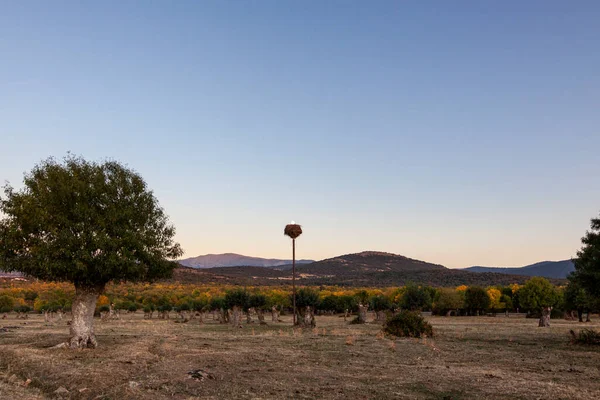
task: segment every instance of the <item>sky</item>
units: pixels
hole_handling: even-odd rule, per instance
[[[203,1],[56,1],[0,2],[0,179],[20,188],[23,174],[49,155],[60,158],[70,152],[92,160],[115,159],[141,173],[175,226],[186,257],[227,252],[270,258],[291,258],[291,243],[283,234],[284,225],[295,219],[305,232],[297,241],[298,258],[321,259],[368,250],[384,251],[456,268],[474,265],[514,266],[573,257],[590,222],[600,209],[600,1],[526,1],[485,2],[477,1]]]

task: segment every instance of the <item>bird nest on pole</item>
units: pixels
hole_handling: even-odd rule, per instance
[[[293,239],[295,239],[302,234],[302,229],[300,225],[296,224],[287,224],[284,230],[284,234],[288,236]]]

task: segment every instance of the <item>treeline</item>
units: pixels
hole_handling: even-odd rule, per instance
[[[495,286],[483,287],[462,285],[454,288],[438,288],[413,284],[383,289],[361,288],[350,289],[333,286],[307,287],[299,289],[297,299],[300,308],[309,306],[318,313],[334,313],[357,312],[360,304],[374,311],[381,311],[402,309],[428,311],[438,315],[476,315],[508,311],[527,312],[537,314],[544,307],[553,307],[554,312],[578,312],[580,318],[584,313],[600,311],[600,302],[587,295],[585,291],[573,283],[557,287],[544,278],[534,277],[522,285]],[[217,286],[204,286],[177,284],[113,284],[108,286],[104,295],[100,296],[97,305],[97,312],[106,311],[112,305],[113,309],[131,312],[142,310],[147,313],[177,311],[214,311],[236,307],[243,309],[290,311],[292,305],[290,288]],[[33,282],[15,284],[10,287],[0,288],[0,312],[5,313],[13,311],[24,313],[33,311],[38,312],[69,311],[74,294],[74,287],[67,283],[48,283]]]

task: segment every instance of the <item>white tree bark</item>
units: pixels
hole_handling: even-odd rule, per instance
[[[70,334],[69,347],[73,349],[93,348],[97,347],[97,341],[94,333],[93,320],[95,310],[98,297],[103,292],[103,287],[80,287],[76,286],[76,291],[75,298],[72,305],[72,321],[70,327]]]
[[[365,306],[361,304],[359,304],[358,321],[359,323],[363,324],[367,322],[367,316],[368,306]]]
[[[550,325],[550,319],[552,307],[544,307],[542,310],[542,315],[540,318],[539,323],[539,327],[549,327]]]

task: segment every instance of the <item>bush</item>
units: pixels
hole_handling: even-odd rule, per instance
[[[14,310],[15,312],[26,313],[30,312],[32,310],[30,306],[26,305],[17,305],[19,306],[15,306]]]
[[[600,332],[596,331],[592,329],[583,329],[578,333],[576,333],[572,330],[569,331],[572,336],[572,342],[577,344],[594,345],[600,345]]]
[[[433,336],[433,327],[421,316],[419,312],[405,310],[393,316],[387,320],[384,329],[385,333],[399,337],[410,337]]]
[[[1,296],[0,297],[0,312],[5,313],[12,311],[14,304],[14,299],[11,297],[7,295],[3,295]]]
[[[101,312],[108,312],[110,311],[110,307],[107,305],[103,305],[99,307],[98,311]]]

